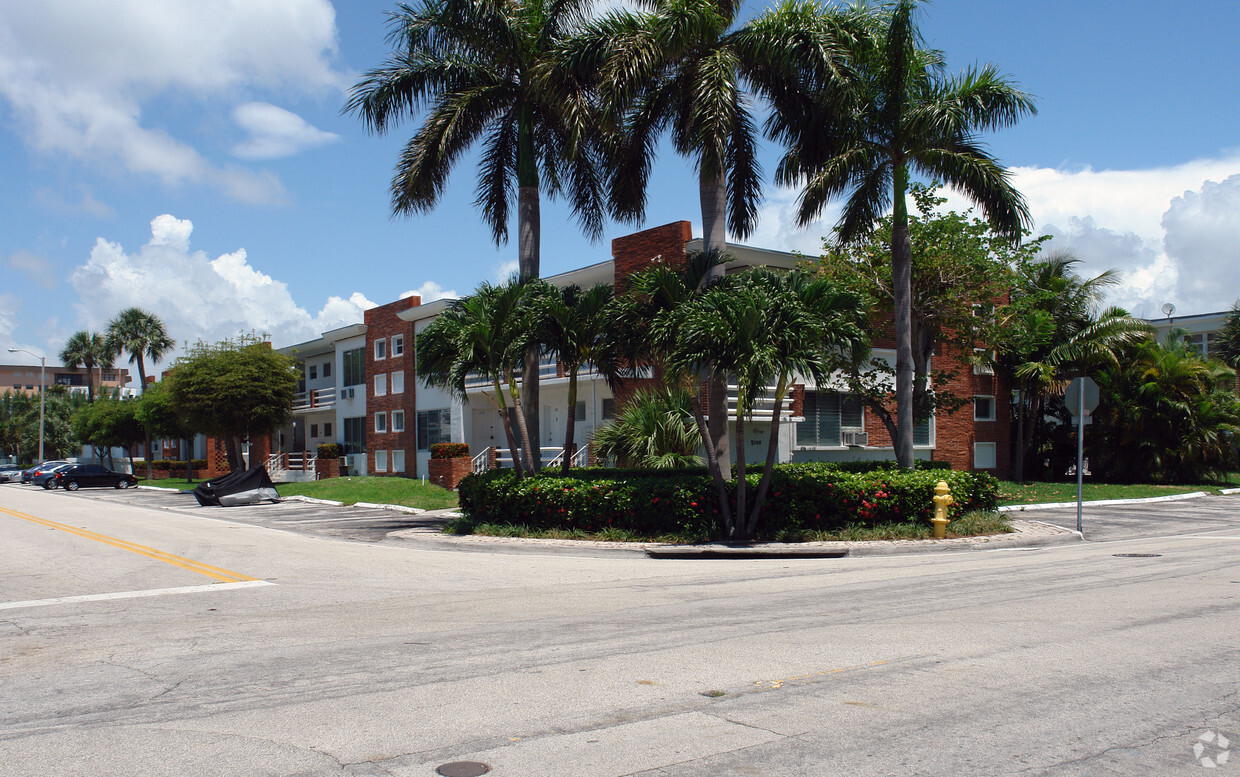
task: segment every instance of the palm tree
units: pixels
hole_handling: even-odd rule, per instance
[[[1067,254],[1053,254],[1043,259],[1018,263],[1011,302],[997,311],[997,332],[1002,333],[996,345],[996,367],[1008,377],[1019,398],[1016,404],[1016,437],[1013,476],[1023,481],[1028,448],[1044,418],[1047,398],[1063,391],[1069,380],[1118,363],[1122,350],[1149,337],[1153,327],[1116,307],[1100,307],[1107,288],[1118,282],[1118,276],[1109,270],[1087,280],[1074,272],[1079,260]]]
[[[1011,185],[1008,174],[987,152],[976,133],[1006,126],[1035,111],[1033,101],[991,66],[969,70],[957,77],[945,76],[941,53],[919,49],[920,37],[913,17],[917,0],[898,0],[887,14],[874,18],[868,35],[860,35],[853,54],[858,74],[852,105],[843,111],[834,97],[800,113],[778,113],[772,117],[772,133],[789,145],[776,174],[778,183],[803,186],[797,217],[802,226],[811,222],[832,197],[848,196],[837,230],[840,240],[849,241],[869,233],[887,208],[893,208],[891,251],[895,321],[897,420],[896,457],[901,467],[912,468],[914,409],[911,304],[911,256],[906,195],[914,171],[944,182],[972,199],[998,233],[1018,241],[1030,217],[1023,199]],[[818,89],[810,79],[806,89],[812,94]]]
[[[700,466],[703,460],[696,453],[702,439],[695,423],[689,392],[680,388],[663,388],[658,390],[642,389],[634,393],[614,419],[597,429],[591,442],[600,458],[615,460],[619,467],[666,469]]]
[[[534,320],[534,337],[542,348],[556,356],[568,379],[568,403],[561,472],[567,476],[574,445],[579,372],[588,364],[598,373],[613,383],[615,375],[614,365],[607,342],[607,335],[612,326],[611,312],[612,288],[611,284],[599,284],[586,289],[573,285],[558,289],[543,282],[531,295]]]
[[[400,154],[391,186],[393,213],[404,215],[429,211],[436,206],[456,162],[475,143],[483,146],[475,201],[497,244],[507,242],[510,207],[516,194],[520,279],[538,278],[540,271],[540,194],[568,196],[577,219],[591,239],[602,234],[604,185],[593,143],[598,139],[597,112],[587,89],[574,77],[559,77],[551,67],[551,54],[582,22],[590,0],[424,0],[416,7],[402,3],[390,17],[389,42],[394,49],[384,66],[369,72],[355,87],[343,111],[358,114],[369,129],[379,134],[425,110],[424,122]],[[525,355],[523,381],[527,401],[527,425],[538,438],[538,354],[532,350]]]
[[[728,539],[745,540],[754,534],[774,468],[782,409],[792,383],[809,378],[822,383],[843,355],[854,364],[868,352],[868,341],[863,330],[865,307],[857,295],[841,291],[827,279],[811,279],[799,271],[781,274],[765,269],[751,269],[733,276],[686,306],[678,349],[672,361],[685,368],[709,362],[733,375],[737,382],[736,517],[724,530]],[[745,423],[753,418],[758,400],[773,393],[767,451],[757,493],[747,516]]]
[[[81,330],[70,336],[60,354],[61,362],[68,368],[84,366],[88,373],[87,379],[88,387],[88,401],[93,403],[95,398],[94,369],[97,365],[101,369],[113,367],[113,361],[118,354],[110,348],[109,339],[104,335],[86,330]]]
[[[515,279],[501,286],[484,283],[471,295],[454,301],[449,309],[435,319],[417,338],[416,355],[419,373],[426,385],[443,387],[462,399],[467,399],[467,384],[478,381],[490,382],[492,393],[482,392],[495,406],[499,414],[518,475],[534,473],[532,437],[521,408],[522,396],[515,377],[524,354],[532,343],[529,318],[525,306],[529,284]]]
[[[107,332],[108,348],[115,354],[130,354],[129,362],[137,365],[141,392],[145,393],[147,383],[144,358],[149,357],[154,365],[171,352],[175,345],[175,340],[169,336],[163,323],[156,315],[136,307],[130,307],[120,312],[109,322]],[[147,428],[145,439],[146,478],[150,479],[152,470],[151,455],[151,433]]]
[[[854,14],[826,10],[811,2],[787,2],[744,25],[738,26],[742,4],[733,0],[655,0],[652,10],[636,13],[616,10],[594,23],[566,47],[560,62],[570,71],[595,80],[602,100],[619,131],[611,137],[609,201],[618,217],[639,221],[644,217],[646,190],[658,138],[668,130],[676,152],[691,159],[697,167],[704,251],[725,251],[727,231],[743,240],[756,226],[763,173],[757,157],[758,123],[751,95],[764,96],[782,111],[798,96],[788,86],[807,71],[816,75],[820,84],[845,83],[848,29]],[[711,435],[725,471],[729,471],[726,380],[717,370],[710,372],[709,400]],[[825,87],[820,94],[835,94]]]

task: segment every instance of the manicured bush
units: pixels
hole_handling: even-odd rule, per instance
[[[183,473],[187,471],[187,461],[169,461],[169,471],[175,473]]]
[[[471,520],[525,525],[534,528],[564,528],[595,532],[614,527],[644,535],[716,536],[721,522],[716,493],[709,476],[701,472],[631,471],[589,469],[572,471],[567,478],[545,474],[519,480],[511,470],[495,470],[464,478],[458,490],[461,508]],[[998,500],[998,482],[988,474],[937,469],[902,471],[882,466],[866,472],[843,471],[832,462],[777,465],[758,527],[758,538],[774,537],[782,532],[834,530],[854,524],[869,526],[892,522],[930,523],[935,485],[941,480],[947,482],[956,501],[949,510],[949,519],[971,510],[993,510]],[[751,499],[761,477],[756,472],[747,478]]]
[[[192,459],[190,462],[191,468],[196,470],[201,469],[205,469],[207,466],[207,459]]]
[[[335,459],[343,456],[343,447],[337,443],[322,443],[317,446],[317,457],[327,459]]]
[[[469,445],[464,443],[438,443],[430,445],[431,459],[445,459],[470,458]]]
[[[152,461],[152,467],[153,471],[165,472],[170,470],[171,461],[166,459],[156,460]]]

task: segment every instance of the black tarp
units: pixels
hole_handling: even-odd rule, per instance
[[[257,466],[244,470],[237,470],[219,478],[202,482],[195,488],[193,494],[201,506],[231,506],[253,504],[266,500],[279,501],[279,496],[265,468]]]

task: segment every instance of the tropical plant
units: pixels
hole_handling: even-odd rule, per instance
[[[527,298],[529,283],[515,278],[501,285],[483,283],[472,295],[455,300],[447,310],[433,320],[417,338],[416,355],[420,376],[426,385],[442,387],[463,400],[467,399],[466,387],[472,382],[482,381],[491,385],[491,392],[481,392],[494,405],[500,416],[515,468],[520,474],[532,474],[535,469],[531,432],[522,409],[522,392],[517,379],[523,356],[533,341]]]
[[[1102,368],[1116,365],[1123,349],[1149,337],[1153,330],[1149,324],[1116,307],[1101,308],[1104,291],[1119,280],[1111,270],[1085,280],[1074,271],[1079,260],[1067,254],[1053,254],[1041,259],[1018,262],[1010,303],[996,311],[998,326],[995,337],[996,369],[1009,380],[1016,393],[1015,411],[1014,478],[1024,480],[1027,455],[1043,424],[1049,396],[1061,394],[1072,378],[1093,374]]]
[[[566,475],[571,463],[574,445],[579,373],[588,366],[601,376],[613,381],[616,374],[614,358],[607,335],[612,325],[611,317],[612,285],[600,284],[584,289],[573,284],[559,289],[542,281],[530,290],[533,336],[545,352],[555,355],[568,380],[566,423],[561,472]]]
[[[757,114],[751,96],[766,96],[780,111],[795,94],[789,87],[805,72],[816,74],[819,94],[834,94],[845,87],[849,31],[856,12],[836,12],[811,2],[787,2],[741,25],[742,4],[733,0],[655,0],[642,12],[614,11],[587,26],[581,35],[567,44],[560,62],[571,72],[594,83],[615,125],[610,136],[609,201],[618,216],[639,221],[644,217],[647,185],[658,138],[668,130],[676,152],[693,160],[698,176],[704,251],[724,252],[727,230],[743,240],[757,224],[762,174],[758,156]],[[710,370],[709,400],[711,436],[726,471],[728,467],[727,398],[724,376]]]
[[[1240,370],[1240,299],[1232,305],[1225,323],[1212,350],[1216,350],[1220,359],[1229,366],[1234,369]]]
[[[1148,339],[1125,351],[1123,359],[1096,374],[1101,397],[1092,439],[1087,434],[1091,471],[1109,481],[1192,483],[1209,476],[1220,477],[1237,466],[1236,443],[1240,427],[1240,400],[1228,389],[1235,382],[1235,371],[1218,361],[1202,357],[1183,343],[1182,333],[1173,330],[1162,343]]]
[[[857,295],[841,291],[828,279],[812,279],[802,272],[777,273],[760,267],[734,274],[686,306],[679,341],[671,363],[684,372],[706,363],[731,376],[737,382],[735,518],[724,509],[725,535],[732,540],[745,540],[753,536],[770,483],[778,447],[779,427],[787,394],[793,383],[807,379],[824,383],[842,353],[855,363],[868,352],[868,342],[863,329],[865,309]],[[745,423],[753,420],[758,401],[769,395],[771,403],[767,450],[762,474],[751,510],[747,510]]]
[[[70,336],[60,354],[61,362],[68,368],[84,367],[87,371],[88,398],[91,403],[95,401],[94,367],[98,366],[100,370],[113,367],[113,361],[117,355],[109,338],[102,334],[81,330]]]
[[[132,472],[133,468],[133,446],[144,439],[145,429],[137,414],[139,402],[128,399],[108,398],[82,406],[72,414],[72,423],[75,435],[80,442],[110,452],[113,447],[120,447],[125,450]]]
[[[147,383],[144,358],[149,357],[154,365],[171,352],[176,342],[169,336],[163,323],[156,315],[136,307],[130,307],[120,312],[109,322],[107,332],[107,348],[113,353],[120,355],[129,354],[131,364],[136,364],[139,376],[140,392],[145,392]],[[151,437],[148,429],[144,443],[147,479],[151,478]]]
[[[520,279],[538,278],[540,271],[540,195],[567,195],[577,219],[591,238],[602,236],[604,183],[594,143],[599,137],[597,111],[583,83],[550,67],[556,47],[578,28],[588,7],[588,0],[424,0],[416,6],[402,4],[390,17],[389,42],[394,50],[383,67],[370,71],[354,88],[344,111],[359,115],[369,129],[380,134],[425,110],[424,122],[399,156],[391,187],[393,212],[400,214],[427,212],[437,204],[454,165],[473,144],[482,143],[476,202],[497,244],[507,241],[510,208],[516,193]],[[534,438],[538,438],[538,357],[533,349],[524,356],[523,384],[528,403],[526,423]]]
[[[848,198],[835,232],[841,241],[850,241],[871,233],[886,209],[892,208],[891,250],[893,307],[895,315],[897,420],[896,456],[901,468],[913,467],[914,377],[909,219],[906,195],[914,172],[944,182],[974,201],[996,232],[1017,241],[1030,217],[1023,199],[1011,185],[1008,174],[987,152],[976,133],[1014,124],[1023,115],[1035,113],[1032,99],[1014,86],[991,65],[971,69],[957,77],[946,76],[942,53],[923,49],[915,20],[916,0],[899,0],[886,12],[873,16],[867,33],[858,35],[852,54],[857,76],[847,105],[842,108],[835,90],[820,90],[811,79],[806,86],[807,94],[822,92],[831,96],[800,112],[776,112],[771,119],[771,132],[788,146],[775,177],[780,184],[802,186],[797,216],[802,226],[811,222],[831,199],[844,194]]]
[[[613,419],[596,429],[591,443],[599,459],[614,461],[620,468],[653,469],[667,469],[700,466],[703,460],[697,453],[701,440],[691,406],[689,393],[680,387],[655,389],[640,389],[631,396]]]

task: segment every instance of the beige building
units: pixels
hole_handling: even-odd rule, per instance
[[[70,368],[49,363],[44,371],[48,386],[64,385],[71,393],[88,393],[88,380],[95,385],[97,391],[110,392],[119,388],[123,394],[137,393],[138,387],[135,382],[131,385],[129,370],[125,368],[96,368],[88,375],[86,368]],[[37,363],[32,364],[0,365],[0,394],[9,391],[28,394],[38,394],[41,377],[41,366]]]

